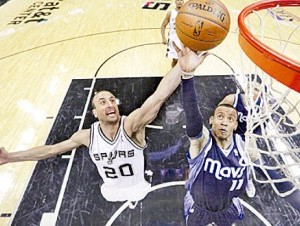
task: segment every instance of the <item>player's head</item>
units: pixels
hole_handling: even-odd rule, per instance
[[[179,9],[183,6],[184,2],[184,0],[175,0],[175,4],[177,9]]]
[[[261,95],[262,87],[262,81],[259,75],[255,74],[247,74],[246,77],[247,75],[248,82],[248,86],[252,85],[253,87],[253,99],[255,100]],[[250,87],[248,87],[249,90]]]
[[[120,117],[117,98],[110,92],[105,90],[99,92],[95,92],[95,94],[92,100],[92,110],[93,114],[99,121],[109,123],[115,123],[119,121]]]
[[[238,115],[236,110],[232,105],[228,104],[219,104],[215,109],[212,116],[209,118],[209,122],[211,125],[212,129],[212,133],[218,138],[222,140],[225,140],[232,136],[233,132],[237,128],[238,124]]]

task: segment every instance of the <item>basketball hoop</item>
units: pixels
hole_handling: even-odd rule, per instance
[[[245,23],[246,17],[254,11],[261,11],[265,9],[270,9],[275,7],[292,6],[300,6],[300,1],[290,0],[278,0],[276,1],[263,1],[250,5],[243,10],[240,14],[238,19],[239,33],[239,44],[243,50],[251,60],[263,70],[271,76],[280,82],[294,90],[300,93],[300,63],[276,51],[270,47],[266,45],[253,35]],[[277,73],[280,71],[282,73]]]
[[[269,0],[258,2],[248,6],[240,13],[238,18],[239,34],[239,43],[243,51],[242,56],[242,75],[249,74],[248,79],[244,75],[245,91],[245,97],[248,109],[247,126],[247,131],[245,135],[245,144],[248,151],[248,163],[252,169],[255,180],[261,183],[269,183],[277,194],[284,198],[300,188],[299,178],[300,180],[300,62],[293,57],[294,53],[288,51],[290,47],[293,51],[295,38],[300,41],[300,18],[289,11],[294,7],[300,6],[300,1],[294,0]],[[254,152],[259,152],[259,160],[252,162],[249,155]],[[261,80],[259,87],[259,92],[260,104],[253,98],[258,89],[257,80]],[[265,175],[264,180],[260,177],[255,169],[260,169]],[[270,172],[276,172],[278,177],[271,176]],[[281,189],[281,184],[288,185]]]

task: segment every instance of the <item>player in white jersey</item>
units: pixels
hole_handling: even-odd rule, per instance
[[[0,147],[0,165],[11,162],[40,160],[58,155],[69,151],[82,145],[89,147],[92,158],[104,182],[101,188],[104,198],[111,201],[123,201],[129,199],[129,201],[135,201],[144,197],[147,193],[149,186],[145,181],[143,177],[144,173],[144,165],[143,150],[146,146],[145,133],[146,125],[152,122],[156,117],[161,107],[181,82],[181,75],[185,72],[194,71],[203,61],[208,54],[204,53],[198,55],[186,47],[178,52],[179,58],[179,64],[174,67],[163,77],[156,90],[142,105],[141,107],[136,109],[125,118],[120,115],[115,95],[108,91],[101,91],[95,94],[92,100],[93,111],[93,115],[98,119],[98,123],[93,124],[91,129],[86,129],[80,130],[73,134],[69,139],[53,145],[47,145],[31,148],[27,150],[15,152],[8,152],[2,147]],[[136,198],[134,195],[137,190],[139,191]],[[130,190],[131,195],[128,194]]]
[[[99,173],[103,179],[104,183],[101,187],[101,192],[106,199],[110,201],[124,201],[128,200],[133,201],[137,201],[143,199],[149,191],[150,187],[150,183],[146,182],[144,178],[144,157],[143,152],[144,148],[135,143],[126,133],[124,128],[124,124],[126,117],[122,115],[120,125],[114,140],[109,140],[105,135],[100,128],[99,122],[95,122],[91,127],[91,139],[89,149],[89,153],[91,158],[97,167]]]
[[[165,18],[162,23],[161,28],[161,32],[162,40],[163,44],[167,45],[167,51],[166,55],[167,57],[172,59],[171,67],[172,66],[173,67],[176,65],[178,58],[177,52],[173,45],[173,41],[179,48],[182,48],[182,44],[177,35],[175,25],[175,21],[179,10],[182,6],[184,4],[184,0],[175,0],[175,5],[176,5],[175,9],[172,10],[168,12]],[[166,40],[165,32],[167,25],[169,25],[168,41],[167,38]]]

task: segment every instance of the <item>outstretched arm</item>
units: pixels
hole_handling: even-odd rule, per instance
[[[27,150],[15,152],[7,152],[2,146],[0,149],[0,165],[11,162],[30,161],[34,161],[48,158],[64,153],[82,145],[84,145],[88,146],[89,142],[89,129],[87,130],[81,130],[73,134],[71,138],[69,139],[56,144],[50,145],[46,145],[32,148]]]
[[[203,129],[204,129],[202,117],[199,110],[197,101],[197,97],[194,84],[194,79],[192,76],[191,78],[185,79],[182,80],[182,90],[183,108],[185,113],[186,125],[186,133],[189,138],[190,142],[190,146],[189,150],[191,158],[195,158],[199,153],[202,149],[207,137],[206,133],[203,133]]]
[[[175,90],[181,82],[181,77],[184,72],[191,72],[195,71],[198,66],[202,63],[207,55],[208,54],[204,53],[198,56],[197,54],[186,47],[181,50],[175,45],[176,50],[177,48],[179,58],[178,61],[179,63],[166,74],[161,81],[156,90],[144,103],[142,106],[131,113],[126,120],[125,125],[126,131],[130,137],[133,133],[138,133],[144,130],[146,125],[152,122],[156,117],[160,109],[163,104]],[[141,141],[138,137],[137,140]],[[143,138],[141,135],[141,139]]]

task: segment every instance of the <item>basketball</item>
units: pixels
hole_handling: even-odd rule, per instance
[[[184,46],[186,46],[193,50],[198,51],[204,51],[209,50],[219,45],[224,40],[228,33],[230,28],[230,15],[228,10],[224,4],[218,0],[190,0],[184,4],[178,12],[175,23],[177,35]]]

